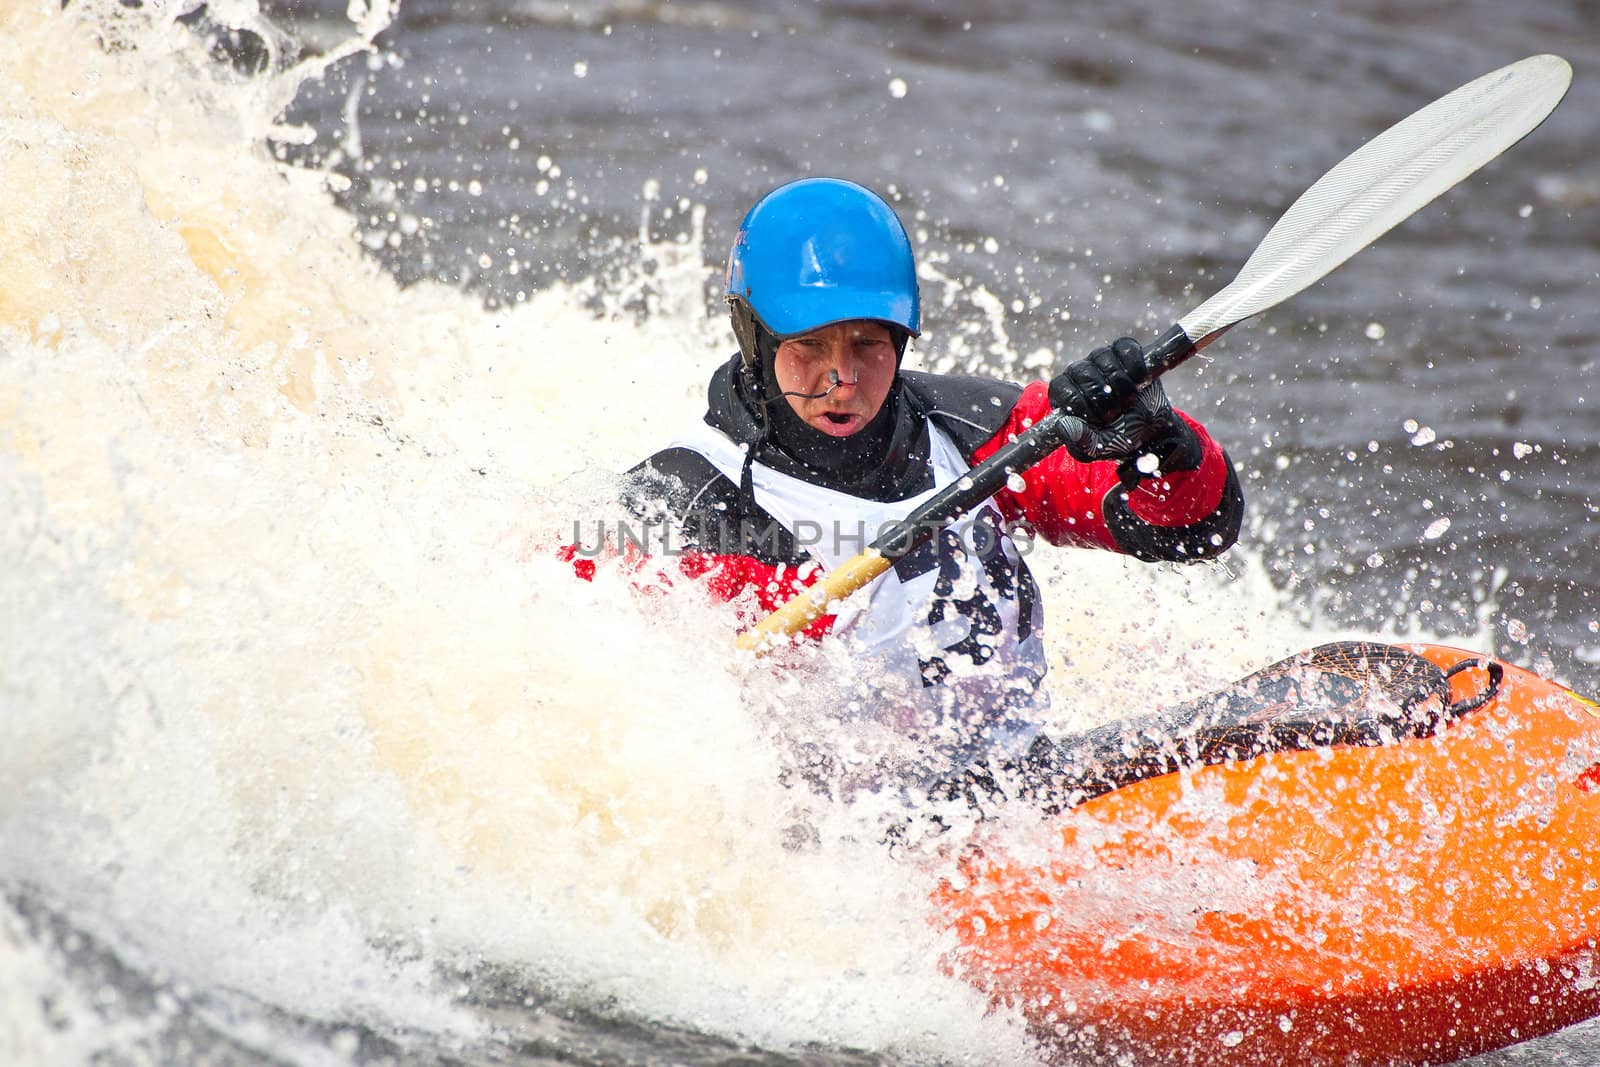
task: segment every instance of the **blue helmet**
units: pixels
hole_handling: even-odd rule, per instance
[[[734,325],[747,359],[755,359],[748,315],[779,340],[837,322],[860,319],[878,320],[914,336],[920,331],[920,305],[913,253],[906,231],[892,208],[880,196],[860,185],[836,178],[809,178],[786,184],[768,193],[746,214],[729,258],[726,295],[732,307]]]

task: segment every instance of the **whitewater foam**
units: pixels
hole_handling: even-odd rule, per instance
[[[170,10],[105,3],[22,5],[0,19],[0,200],[10,205],[0,250],[0,886],[28,887],[138,968],[305,1018],[466,1043],[491,1039],[492,1027],[450,975],[482,964],[512,970],[562,997],[775,1046],[819,1042],[976,1062],[1023,1062],[1030,1053],[1018,1021],[939,969],[948,938],[928,922],[928,866],[894,862],[854,816],[810,805],[812,847],[792,848],[796,797],[781,785],[780,727],[825,719],[826,686],[772,676],[732,652],[730,608],[641,596],[614,570],[582,583],[553,554],[574,519],[603,510],[611,477],[699,414],[703,374],[728,341],[704,302],[707,271],[697,241],[640,247],[649,275],[571,279],[494,313],[469,294],[432,282],[403,289],[362,254],[327,173],[286,166],[270,150],[295,82],[370,46],[383,14],[363,7],[348,39],[321,56],[250,79],[218,65]],[[1177,572],[1090,552],[1033,555],[1050,609],[1057,725],[1082,724],[1191,695],[1306,643],[1256,566]],[[61,994],[61,963],[0,904],[0,987],[19,1062],[47,1062],[64,1042],[82,1051],[138,1041],[54,1026],[36,1005],[94,1021],[93,1006]],[[982,293],[972,293],[973,320],[1002,330]]]

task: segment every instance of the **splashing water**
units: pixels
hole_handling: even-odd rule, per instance
[[[911,961],[933,958],[933,930],[906,921],[915,887],[878,854],[798,856],[783,851],[775,823],[785,808],[770,756],[742,708],[730,653],[707,655],[703,635],[729,626],[715,609],[650,613],[618,582],[578,583],[547,551],[603,479],[566,477],[661,433],[682,381],[658,370],[683,333],[595,319],[578,289],[552,288],[511,313],[487,315],[463,295],[432,284],[401,289],[360,257],[320,175],[275,164],[260,141],[283,90],[226,81],[196,56],[197,41],[168,17],[109,5],[13,10],[4,26],[3,190],[11,211],[1,258],[0,584],[4,601],[4,762],[0,766],[0,879],[36,890],[92,932],[198,990],[233,990],[299,1016],[470,1037],[482,1030],[436,975],[442,961],[487,959],[637,1010],[781,1042],[788,1035],[880,1046],[907,1029],[906,1003],[924,1005],[908,1032],[949,1033],[940,1017],[980,1015],[975,996]],[[622,374],[656,402],[600,424],[586,398],[607,393]],[[765,1010],[781,988],[788,1017]]]
[[[0,881],[0,1001],[15,1063],[156,1048],[182,1003],[202,1006],[242,1033],[272,1012],[449,1047],[491,1040],[492,1027],[452,974],[493,966],[567,999],[775,1047],[820,1043],[976,1062],[1025,1062],[1031,1054],[1019,1022],[940,970],[945,938],[928,919],[928,871],[896,863],[848,817],[825,825],[815,848],[785,848],[795,804],[760,706],[813,714],[825,699],[734,658],[729,610],[680,597],[667,604],[635,596],[620,575],[579,583],[551,552],[575,519],[595,513],[615,472],[698,414],[699,373],[724,331],[704,314],[699,246],[654,249],[655,314],[643,320],[593,312],[639,279],[570,279],[498,313],[438,283],[401,287],[364,257],[330,191],[337,177],[275,161],[268,141],[309,137],[276,121],[302,81],[371,46],[388,13],[358,5],[350,37],[315,58],[239,77],[165,6],[17,4],[0,18],[0,426]],[[1085,553],[1032,557],[1051,603],[1056,699],[1063,722],[1088,722],[1204,689],[1309,641],[1247,558],[1237,581],[1212,569],[1179,573]],[[71,946],[86,936],[144,974],[167,1001],[114,1018],[72,979]],[[25,898],[69,919],[73,934],[53,940]],[[264,26],[248,5],[230,5],[236,26]],[[981,292],[964,295],[979,321],[994,314]],[[1160,649],[1187,649],[1181,672]]]

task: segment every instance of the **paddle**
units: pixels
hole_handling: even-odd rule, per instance
[[[1571,69],[1565,59],[1537,54],[1472,81],[1399,122],[1344,159],[1309,188],[1271,228],[1232,282],[1164,333],[1144,351],[1152,380],[1182,363],[1233,325],[1279,304],[1325,276],[1370,243],[1520,140],[1552,113],[1570,85]],[[1011,475],[1024,471],[1067,442],[1081,440],[1092,431],[1079,412],[1058,409],[884,532],[870,547],[833,570],[738,638],[739,647],[761,653],[779,636],[796,633],[839,601],[867,584],[933,534],[997,492]]]

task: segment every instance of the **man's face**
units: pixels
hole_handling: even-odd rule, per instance
[[[884,324],[866,319],[829,325],[780,343],[776,352],[774,368],[779,388],[786,393],[829,394],[815,399],[785,398],[798,416],[813,428],[834,437],[847,437],[861,430],[876,416],[890,390],[897,372],[897,355],[891,330]],[[829,392],[835,381],[830,372],[836,372],[839,384]]]

